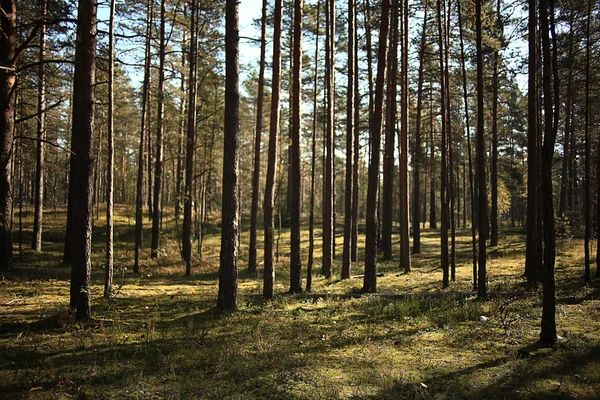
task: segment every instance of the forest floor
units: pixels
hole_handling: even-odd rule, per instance
[[[522,228],[503,229],[499,247],[489,249],[488,280],[489,291],[516,294],[480,302],[474,298],[430,297],[432,293],[471,291],[470,230],[458,230],[456,281],[442,291],[439,264],[439,234],[425,229],[421,254],[412,256],[412,273],[402,274],[396,261],[378,263],[378,293],[412,294],[404,299],[375,297],[341,298],[326,294],[359,293],[363,279],[339,280],[340,258],[335,259],[334,279],[326,280],[321,276],[318,256],[312,290],[325,296],[285,295],[288,285],[288,232],[282,233],[274,302],[262,301],[262,275],[246,273],[248,228],[244,221],[239,269],[239,312],[222,314],[214,309],[218,287],[219,239],[217,220],[207,231],[203,261],[197,260],[191,277],[185,279],[183,263],[178,259],[177,226],[165,220],[163,257],[152,261],[145,249],[141,274],[132,274],[134,209],[119,206],[116,211],[115,299],[110,303],[102,302],[104,242],[102,217],[95,221],[92,278],[92,320],[76,324],[68,313],[70,269],[61,265],[65,210],[45,213],[44,251],[38,254],[30,250],[31,215],[24,217],[22,257],[15,243],[16,269],[0,281],[0,398],[179,399],[531,399],[600,399],[600,285],[597,280],[587,287],[583,282],[583,245],[581,240],[561,240],[557,250],[557,325],[560,339],[555,349],[536,348],[541,315],[541,289],[525,290],[523,282],[525,239]],[[359,260],[353,267],[354,275],[362,274],[363,263]],[[341,256],[342,230],[338,228],[337,248]],[[305,264],[309,231],[303,233]],[[320,235],[317,231],[316,256],[320,255]],[[263,240],[259,233],[259,260]]]

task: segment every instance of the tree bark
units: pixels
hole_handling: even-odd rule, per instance
[[[402,44],[401,61],[401,113],[399,146],[401,146],[400,155],[400,176],[399,180],[400,190],[400,268],[406,273],[410,272],[411,266],[409,243],[410,239],[409,216],[409,198],[408,175],[408,148],[409,144],[408,137],[409,98],[408,77],[408,54],[409,50],[408,43],[409,29],[408,22],[409,13],[408,0],[399,0],[404,4],[400,7],[402,11],[401,24],[401,35],[400,39]]]
[[[222,309],[237,310],[237,262],[238,200],[238,155],[239,117],[239,19],[238,11],[239,5],[238,0],[226,0],[226,27],[225,31],[226,71],[225,105],[223,169],[222,208],[221,241],[219,278],[219,289],[217,307]]]
[[[111,0],[110,4],[109,19],[109,43],[108,50],[109,54],[108,67],[108,108],[107,117],[108,121],[107,128],[107,137],[108,145],[107,154],[108,158],[107,173],[107,187],[106,200],[107,204],[106,215],[107,219],[106,226],[106,261],[105,266],[104,299],[109,301],[112,296],[113,268],[113,230],[114,232],[113,211],[114,181],[114,30],[115,4],[116,0]],[[99,143],[100,147],[103,144]]]
[[[529,284],[533,284],[539,280],[538,271],[542,261],[539,257],[539,244],[538,225],[542,222],[537,219],[538,193],[538,172],[539,174],[537,137],[538,133],[537,120],[537,95],[536,78],[537,46],[536,42],[537,20],[537,0],[529,0],[529,45],[528,68],[529,72],[528,95],[528,128],[527,132],[528,144],[527,164],[528,168],[527,199],[527,226],[526,259],[525,275]]]
[[[475,201],[473,175],[471,137],[470,120],[468,100],[467,81],[465,62],[464,40],[462,20],[461,1],[457,1],[457,6],[458,20],[460,35],[461,61],[463,96],[463,100],[465,111],[465,119],[467,143],[469,176],[469,196],[471,205],[470,209],[472,245],[472,265],[473,289],[477,290],[478,283],[477,256],[476,226],[475,221]]]
[[[185,177],[184,196],[184,214],[182,240],[182,253],[186,268],[185,275],[190,277],[192,265],[191,259],[192,247],[192,201],[194,166],[195,146],[196,136],[196,116],[197,88],[198,84],[197,80],[198,34],[197,18],[198,14],[196,0],[191,0],[190,43],[189,63],[188,80],[188,103],[187,116],[186,139]]]
[[[591,280],[590,244],[592,224],[591,189],[591,153],[590,122],[590,58],[591,52],[590,31],[591,9],[591,1],[588,0],[587,26],[586,29],[586,63],[585,72],[586,76],[585,91],[585,123],[584,127],[585,145],[585,192],[584,207],[585,223],[584,246],[584,277],[585,283],[589,283]],[[558,92],[554,95],[558,96]]]
[[[251,216],[250,221],[250,238],[249,255],[248,272],[255,273],[257,268],[256,263],[257,254],[256,250],[257,234],[257,220],[259,201],[260,160],[261,134],[262,136],[263,122],[264,88],[264,83],[266,48],[267,8],[268,4],[267,0],[263,0],[262,5],[261,30],[261,47],[258,84],[258,90],[256,112],[254,159],[254,166],[252,182]]]
[[[348,82],[347,86],[346,121],[346,160],[345,193],[344,232],[344,237],[341,279],[347,279],[350,277],[351,263],[352,221],[353,217],[353,196],[354,170],[353,166],[354,154],[357,150],[354,142],[355,102],[355,91],[354,87],[355,79],[355,29],[356,25],[355,8],[355,0],[348,0],[348,71],[347,76]]]
[[[45,62],[44,64],[46,49],[46,25],[43,25],[40,29],[39,59],[40,63],[38,75],[38,81],[37,138],[39,139],[36,144],[36,165],[35,188],[35,204],[32,247],[33,251],[41,251],[42,247],[42,230],[43,216],[44,194],[45,143],[44,142],[46,134],[45,133],[46,117],[45,106]],[[47,0],[41,0],[42,12],[42,18],[46,19],[47,11]]]
[[[274,264],[274,217],[273,213],[274,205],[274,197],[276,170],[278,136],[280,115],[280,91],[281,69],[281,41],[282,19],[282,0],[275,0],[273,44],[271,110],[267,171],[264,204],[264,228],[265,232],[264,243],[264,252],[263,297],[269,299],[273,299],[273,287],[275,275]]]
[[[320,22],[320,0],[317,3],[317,15],[316,28],[315,51],[314,77],[313,88],[313,114],[312,135],[311,178],[310,203],[309,222],[309,251],[307,265],[307,276],[306,291],[310,293],[312,285],[312,274],[314,258],[314,214],[315,192],[316,148],[317,113],[317,84],[318,80],[319,50]]]
[[[388,37],[390,0],[382,0],[378,52],[377,76],[375,89],[374,104],[369,105],[374,109],[370,123],[370,129],[371,155],[368,172],[366,227],[365,262],[365,271],[362,291],[370,293],[376,292],[377,236],[377,196],[379,184],[380,151],[381,139],[381,127],[382,123],[384,84],[386,76],[387,43]]]
[[[14,111],[16,84],[15,59],[17,34],[16,25],[17,17],[16,0],[1,0],[0,4],[3,11],[0,15],[0,27],[3,33],[0,37],[0,65],[8,67],[0,69],[0,270],[9,271],[12,267],[12,228],[11,223],[12,201],[11,172],[11,161],[14,131]]]
[[[479,256],[478,285],[478,297],[482,299],[487,298],[486,260],[487,262],[486,244],[488,233],[487,196],[487,188],[485,166],[485,148],[484,125],[483,60],[482,37],[482,28],[481,9],[483,0],[476,0],[476,37],[477,59],[477,121],[476,144],[477,177],[479,182],[478,189],[478,202]]]
[[[322,273],[328,280],[332,275],[333,252],[333,237],[335,233],[333,221],[334,195],[334,173],[333,168],[334,146],[334,80],[335,24],[334,16],[335,14],[335,0],[326,0],[326,42],[325,83],[327,99],[326,100],[326,123],[325,146],[325,160],[323,204],[323,248]]]
[[[381,214],[380,229],[381,237],[380,248],[383,253],[383,260],[392,260],[392,229],[394,218],[394,196],[395,144],[397,105],[397,72],[398,70],[397,49],[399,21],[398,12],[398,0],[391,0],[391,7],[389,41],[389,49],[387,57],[386,107],[385,136],[383,167],[383,184],[381,190]]]
[[[95,100],[94,95],[95,77],[96,27],[96,2],[89,0],[80,0],[78,8],[77,37],[75,56],[75,65],[73,91],[72,145],[71,178],[70,184],[72,195],[69,205],[72,209],[72,237],[67,239],[72,241],[72,272],[71,297],[76,319],[82,320],[90,317],[90,264],[92,225],[93,170],[93,141]]]
[[[437,2],[437,15],[439,38],[440,76],[440,90],[441,134],[441,149],[440,153],[441,161],[441,185],[440,189],[441,197],[441,218],[440,222],[441,228],[441,266],[443,274],[443,289],[449,286],[448,221],[448,199],[447,193],[448,189],[447,152],[447,98],[446,93],[447,87],[445,68],[445,34],[444,32],[445,22],[443,22],[442,3],[445,5],[445,0],[441,0]]]
[[[420,223],[421,219],[420,200],[420,172],[422,152],[421,135],[422,106],[423,98],[424,62],[426,43],[427,23],[428,9],[426,4],[424,12],[419,53],[419,63],[416,113],[415,130],[415,148],[413,166],[413,219],[412,223],[413,229],[413,246],[412,250],[413,254],[421,254],[421,242]]]
[[[293,32],[294,36],[293,56],[292,103],[292,130],[291,153],[291,229],[290,282],[290,293],[302,293],[301,265],[300,214],[301,179],[300,150],[301,114],[302,60],[302,32],[303,0],[295,0],[294,5],[294,28]]]
[[[162,205],[162,180],[163,158],[163,146],[165,99],[165,95],[164,91],[165,83],[166,33],[166,0],[161,0],[160,14],[159,65],[159,73],[157,95],[158,100],[157,119],[157,128],[156,151],[153,194],[152,221],[151,256],[154,259],[159,257],[160,232]]]
[[[498,245],[498,117],[498,105],[499,75],[498,71],[499,67],[500,57],[498,48],[495,48],[493,56],[492,98],[492,152],[491,175],[491,223],[490,246],[494,247]],[[501,0],[497,0],[497,8],[496,15],[497,19],[496,26],[499,41],[502,43],[502,33],[501,10]]]
[[[152,8],[153,1],[148,1],[146,23],[146,36],[145,53],[144,76],[142,91],[142,100],[140,138],[138,157],[138,166],[136,192],[136,214],[135,237],[134,263],[133,272],[139,274],[139,264],[140,250],[143,245],[143,196],[144,174],[145,160],[144,153],[146,140],[145,138],[148,128],[148,121],[150,113],[149,100],[151,54],[150,42],[152,22],[153,6]],[[150,153],[148,153],[148,158],[151,158]]]
[[[542,44],[542,66],[544,121],[544,138],[542,146],[541,166],[542,174],[543,219],[544,255],[544,265],[542,278],[543,290],[543,302],[540,341],[547,346],[555,343],[557,338],[556,329],[556,309],[554,269],[555,261],[555,234],[553,201],[552,172],[553,155],[556,137],[556,117],[559,109],[553,109],[553,98],[559,94],[552,88],[552,80],[554,79],[555,89],[558,85],[558,77],[556,67],[556,47],[551,51],[549,21],[553,20],[554,6],[553,0],[540,0],[539,5],[540,33]],[[552,35],[554,38],[554,28],[552,28]],[[550,7],[550,19],[548,13]]]

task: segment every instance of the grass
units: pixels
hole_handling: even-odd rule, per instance
[[[16,269],[0,281],[0,398],[64,399],[68,398],[111,399],[467,399],[600,399],[600,285],[582,285],[583,246],[579,240],[561,242],[557,260],[557,325],[561,339],[556,349],[536,349],[541,311],[541,292],[534,290],[528,296],[498,297],[483,303],[474,299],[427,298],[426,294],[442,292],[439,264],[439,237],[433,231],[423,231],[423,253],[412,257],[412,273],[402,274],[396,261],[379,263],[378,292],[412,294],[405,299],[287,296],[288,231],[282,233],[276,284],[277,297],[272,303],[261,300],[262,278],[246,272],[248,228],[245,224],[240,259],[239,312],[221,313],[214,309],[218,284],[219,235],[216,218],[207,231],[204,260],[196,260],[192,278],[185,278],[183,265],[178,258],[175,224],[164,220],[163,251],[167,255],[154,262],[145,249],[141,274],[131,274],[133,230],[132,209],[117,207],[115,297],[111,303],[101,302],[104,241],[102,217],[95,222],[92,278],[93,320],[76,324],[68,313],[69,269],[60,265],[63,238],[64,210],[46,215],[43,253],[29,251],[31,215],[25,215],[22,259],[15,244]],[[519,229],[504,229],[500,247],[490,250],[488,283],[491,291],[523,293],[524,237]],[[463,292],[471,290],[470,233],[465,230],[458,234],[457,280],[444,292]],[[339,294],[359,292],[363,279],[327,280],[315,274],[313,292]],[[353,265],[353,274],[363,273],[361,260]],[[306,256],[308,232],[302,238]],[[316,273],[321,271],[317,252]],[[339,277],[339,257],[334,270]],[[338,234],[338,251],[343,239]]]

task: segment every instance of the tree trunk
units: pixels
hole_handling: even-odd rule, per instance
[[[148,127],[148,121],[150,113],[149,100],[151,54],[150,42],[152,21],[153,1],[149,1],[147,7],[146,30],[145,58],[144,73],[144,77],[142,91],[142,109],[139,150],[138,157],[138,167],[136,191],[136,216],[134,262],[133,273],[139,273],[139,264],[140,250],[143,245],[143,194],[145,157],[144,156],[145,138]],[[148,158],[151,158],[150,153],[148,153]]]
[[[322,273],[328,280],[332,273],[333,251],[333,242],[334,228],[333,224],[334,192],[333,184],[334,174],[333,168],[334,146],[334,63],[335,42],[334,38],[335,32],[334,22],[335,6],[335,0],[326,0],[326,54],[325,71],[326,109],[325,159],[323,205],[323,248]]]
[[[225,40],[226,62],[225,67],[226,76],[224,137],[223,170],[221,244],[219,278],[219,289],[217,307],[222,309],[237,310],[237,259],[238,201],[238,155],[239,117],[239,19],[238,11],[239,5],[238,0],[226,0],[226,21]]]
[[[379,182],[380,152],[381,138],[381,129],[383,113],[383,104],[384,84],[386,76],[386,68],[387,46],[389,23],[390,0],[382,0],[382,7],[380,23],[378,54],[377,76],[375,89],[374,104],[369,104],[373,109],[373,114],[370,120],[370,129],[371,155],[368,172],[367,206],[366,223],[365,268],[363,287],[363,292],[376,292],[377,237],[377,197]]]
[[[73,154],[71,165],[71,173],[72,201],[68,204],[72,209],[72,272],[71,297],[77,321],[90,318],[90,286],[92,219],[93,175],[93,147],[94,115],[95,101],[94,97],[95,77],[96,28],[96,3],[89,0],[80,0],[78,10],[77,35],[73,92],[72,145]]]
[[[422,152],[421,135],[422,106],[423,98],[424,63],[425,51],[427,42],[426,40],[428,8],[426,5],[424,13],[419,53],[419,63],[418,80],[416,113],[415,130],[415,148],[413,166],[413,219],[412,223],[413,229],[413,254],[421,254],[421,244],[420,223],[421,219],[420,204],[420,173]]]
[[[293,58],[293,74],[292,85],[293,89],[292,106],[291,179],[291,228],[290,293],[302,293],[301,265],[300,214],[301,179],[300,150],[301,114],[302,60],[302,30],[303,0],[295,0],[294,5],[294,35]]]
[[[550,20],[553,21],[554,7],[553,1],[540,0],[540,34],[542,42],[542,64],[544,123],[544,140],[542,146],[541,166],[542,174],[543,222],[544,252],[544,267],[542,276],[543,292],[543,302],[540,341],[547,346],[555,343],[557,338],[555,317],[556,309],[554,269],[555,261],[555,234],[553,201],[552,172],[553,156],[556,137],[556,120],[558,109],[553,109],[553,100],[554,96],[558,97],[558,92],[553,90],[552,82],[554,78],[555,90],[558,86],[558,76],[556,68],[556,47],[552,51],[550,47],[550,37],[548,5],[550,9]],[[552,24],[552,36],[555,37],[554,32],[554,24]]]
[[[280,114],[280,90],[281,68],[281,54],[282,0],[275,0],[273,44],[273,57],[272,66],[273,70],[272,81],[271,106],[270,131],[269,139],[267,173],[266,182],[263,215],[264,213],[264,228],[265,232],[264,243],[264,253],[263,296],[267,299],[273,299],[273,287],[275,275],[274,266],[274,197],[276,170],[278,137]]]
[[[461,61],[463,96],[463,101],[465,109],[465,119],[467,142],[469,177],[469,196],[471,205],[470,209],[472,245],[472,263],[473,289],[477,291],[477,281],[478,277],[477,264],[477,249],[475,217],[475,201],[473,175],[471,137],[469,108],[468,101],[467,80],[465,62],[464,40],[461,7],[461,1],[457,1],[457,8],[460,36]]]
[[[256,263],[257,254],[256,250],[257,234],[257,220],[259,201],[260,160],[260,156],[261,138],[263,126],[264,83],[266,45],[267,6],[268,6],[267,0],[263,0],[262,8],[261,29],[261,50],[259,71],[258,90],[256,113],[254,160],[254,166],[252,182],[252,191],[250,229],[250,238],[249,255],[248,272],[255,273],[257,268]]]
[[[538,172],[539,174],[537,137],[538,133],[537,120],[537,98],[536,75],[537,48],[536,43],[537,19],[537,0],[529,0],[529,45],[528,68],[529,72],[528,95],[528,128],[527,132],[528,144],[527,167],[528,165],[527,188],[527,226],[526,259],[525,275],[529,284],[537,282],[539,278],[537,273],[541,264],[541,260],[538,255],[540,242],[539,244],[538,225],[542,222],[537,219],[538,193]]]
[[[187,115],[185,173],[184,200],[184,213],[182,241],[182,254],[186,267],[185,275],[189,277],[191,274],[192,262],[191,264],[192,242],[192,211],[194,164],[196,132],[196,116],[197,88],[198,84],[197,79],[198,36],[197,15],[197,4],[196,0],[191,0],[190,45],[188,81],[188,102]]]
[[[311,178],[310,205],[309,224],[309,251],[307,265],[307,276],[306,291],[310,293],[312,285],[312,275],[314,252],[314,214],[315,192],[315,180],[316,158],[316,141],[317,119],[317,92],[318,72],[319,58],[318,60],[319,50],[320,12],[320,0],[317,3],[317,17],[316,28],[315,51],[314,77],[313,94],[313,114],[312,137]]]
[[[45,123],[46,119],[45,106],[45,64],[44,64],[46,49],[46,25],[43,25],[40,30],[39,59],[40,64],[38,75],[38,103],[37,140],[35,190],[35,206],[32,247],[33,251],[41,251],[42,247],[42,228],[44,197],[44,181],[45,145],[43,141],[45,138]],[[41,0],[42,12],[43,19],[47,17],[47,0]]]
[[[357,26],[357,15],[356,0],[353,0],[354,8],[354,81],[353,87],[354,105],[354,122],[353,131],[354,129],[353,160],[352,207],[352,212],[351,255],[351,262],[357,262],[358,227],[359,193],[359,172],[360,150],[360,101],[359,84],[358,61],[358,35],[356,34]]]
[[[401,62],[401,116],[399,145],[401,145],[400,156],[400,176],[399,180],[400,190],[400,268],[406,273],[411,272],[409,243],[410,239],[409,216],[409,198],[408,175],[408,147],[409,143],[408,138],[409,97],[408,76],[408,55],[409,49],[408,45],[409,27],[408,23],[409,13],[408,0],[401,0],[403,4],[401,7],[402,12],[401,25],[401,41],[402,45]]]
[[[591,52],[590,31],[591,9],[591,1],[588,0],[588,8],[586,34],[586,63],[585,72],[586,76],[585,91],[585,123],[584,127],[585,143],[585,204],[584,208],[585,222],[584,249],[584,277],[585,283],[589,283],[591,279],[590,245],[592,224],[591,189],[591,154],[590,121],[590,58]],[[558,96],[558,92],[554,95]]]
[[[477,60],[477,121],[476,144],[476,159],[477,177],[479,182],[478,189],[478,197],[479,259],[478,282],[478,297],[482,299],[487,298],[486,261],[486,242],[488,234],[487,195],[485,164],[485,147],[484,124],[483,61],[481,8],[483,0],[476,0],[476,38]]]
[[[440,222],[441,228],[441,266],[443,274],[443,289],[449,286],[448,221],[448,204],[447,193],[448,189],[447,152],[447,98],[446,93],[447,87],[445,68],[445,34],[444,32],[445,22],[443,22],[442,1],[445,8],[445,0],[441,0],[437,2],[437,15],[439,38],[440,73],[441,137],[441,149],[440,153],[441,161],[441,185],[440,189],[441,199],[441,218]]]
[[[352,225],[353,209],[353,196],[354,170],[353,166],[354,154],[357,150],[356,146],[354,142],[355,130],[354,121],[355,123],[355,91],[354,87],[355,79],[355,28],[356,24],[355,9],[355,0],[348,0],[348,76],[346,112],[346,165],[345,198],[344,227],[344,236],[342,266],[341,279],[350,279],[351,260]]]
[[[392,229],[394,218],[394,192],[395,142],[397,97],[397,73],[398,69],[397,50],[399,20],[398,13],[398,0],[391,0],[391,7],[389,41],[389,50],[387,55],[387,59],[386,106],[385,110],[386,114],[384,155],[383,164],[383,184],[381,189],[381,216],[380,225],[381,239],[380,248],[383,253],[383,260],[392,260]]]
[[[16,51],[17,32],[16,27],[17,14],[16,7],[16,0],[1,0],[0,4],[4,13],[0,17],[0,27],[3,33],[0,37],[0,64],[11,68],[0,68],[0,270],[7,271],[12,268],[12,230],[11,223],[12,201],[11,174],[11,160],[14,131],[14,114],[16,74],[14,68],[14,58]]]
[[[165,81],[166,33],[166,0],[161,0],[160,21],[159,79],[157,93],[158,102],[157,119],[156,157],[155,163],[152,222],[151,256],[153,259],[158,258],[159,254],[160,236],[160,229],[162,206],[162,180],[163,158],[163,145],[165,101],[165,95],[164,91]]]
[[[109,301],[112,296],[113,266],[113,212],[114,178],[114,30],[115,4],[116,0],[111,0],[110,4],[109,27],[109,43],[108,50],[109,54],[108,67],[108,110],[107,117],[108,121],[107,132],[108,149],[107,182],[107,187],[106,200],[107,204],[106,215],[107,219],[106,226],[106,259],[105,268],[104,299]]]
[[[491,175],[491,223],[490,246],[498,246],[498,117],[498,92],[499,78],[498,73],[500,58],[499,53],[499,49],[495,48],[493,56],[492,98],[492,152]],[[499,41],[502,43],[502,38],[501,5],[501,0],[497,0],[497,8],[496,15],[497,19],[496,26]]]

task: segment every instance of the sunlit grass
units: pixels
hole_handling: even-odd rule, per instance
[[[557,261],[557,323],[561,339],[557,349],[526,349],[538,339],[542,293],[523,289],[525,240],[521,229],[504,229],[500,247],[488,249],[489,291],[516,294],[480,302],[471,297],[459,299],[424,297],[432,293],[471,292],[470,230],[457,231],[457,280],[442,291],[439,263],[439,235],[425,229],[421,254],[412,256],[412,273],[404,274],[397,263],[398,237],[394,239],[396,260],[379,263],[378,292],[412,295],[404,299],[373,297],[352,298],[288,296],[289,230],[282,231],[274,302],[263,302],[261,266],[258,274],[247,273],[248,219],[244,220],[239,264],[239,312],[222,314],[215,310],[219,261],[219,217],[212,215],[205,239],[203,260],[196,255],[192,277],[185,278],[171,209],[163,219],[162,257],[151,261],[147,245],[142,253],[141,274],[132,275],[133,209],[118,205],[115,221],[115,300],[109,304],[101,301],[104,255],[103,216],[95,220],[92,280],[93,319],[83,324],[74,322],[68,313],[69,268],[61,265],[64,235],[65,209],[46,213],[43,253],[30,251],[31,215],[24,217],[23,254],[19,260],[19,245],[15,243],[16,270],[0,282],[0,397],[21,398],[237,399],[481,399],[600,398],[600,307],[598,283],[584,287],[582,241],[560,242]],[[338,227],[337,252],[332,280],[320,276],[320,230],[316,234],[313,293],[341,294],[359,292],[362,278],[339,281],[342,245],[341,227]],[[362,250],[364,243],[361,235],[358,262],[352,265],[352,275],[363,274]],[[308,233],[303,231],[303,276],[307,267]],[[149,244],[150,223],[145,216],[145,245]],[[262,256],[262,233],[259,229],[259,262]]]

